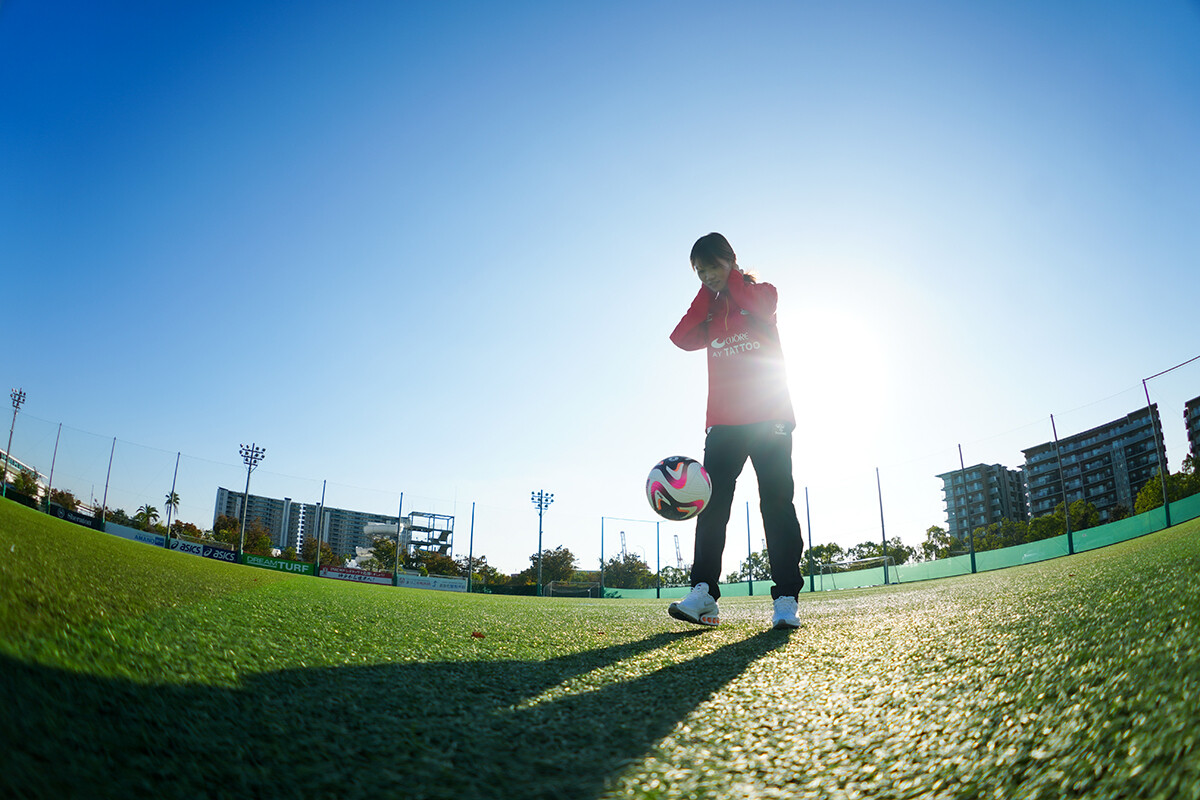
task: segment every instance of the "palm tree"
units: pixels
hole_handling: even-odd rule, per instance
[[[180,502],[179,496],[176,492],[172,491],[165,495],[165,509],[167,513],[167,524],[169,529],[170,521],[173,513],[177,515]]]
[[[143,529],[149,531],[151,526],[159,517],[159,512],[155,507],[145,504],[139,508],[135,514],[134,519],[140,521],[143,526]]]
[[[170,547],[171,526],[172,512],[178,515],[179,501],[179,496],[173,489],[165,495],[165,509],[167,513],[166,527],[167,547]]]

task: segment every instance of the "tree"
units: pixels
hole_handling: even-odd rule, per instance
[[[882,553],[881,543],[874,541],[865,541],[851,548],[847,553],[847,560],[856,561],[867,559],[880,557]]]
[[[854,560],[858,561],[884,557],[882,542],[872,541],[866,541],[850,549],[846,556],[847,560]],[[895,537],[887,543],[886,555],[892,559],[892,563],[896,565],[902,564],[915,557],[916,552],[915,548],[905,545],[898,537]],[[868,564],[855,567],[857,569],[871,568],[873,565]]]
[[[604,584],[609,587],[634,589],[639,588],[650,588],[656,585],[656,577],[638,554],[627,551],[624,555],[615,556],[604,564]]]
[[[383,571],[390,572],[394,571],[397,565],[396,556],[396,542],[394,536],[375,536],[372,541],[371,556],[365,559],[359,559],[358,563],[360,568],[373,571]]]
[[[552,550],[544,550],[541,554],[542,563],[541,568],[542,584],[554,581],[568,582],[574,574],[577,559],[566,546],[560,546]],[[526,584],[533,584],[537,582],[538,574],[538,553],[530,555],[531,566],[517,575],[517,581]]]
[[[1005,518],[998,522],[976,528],[973,533],[975,550],[979,552],[992,550],[1019,545],[1029,541],[1030,530],[1029,523],[1022,520],[1012,520]]]
[[[747,558],[741,562],[737,571],[729,573],[726,577],[726,582],[733,583],[748,580],[769,580],[771,575],[768,551],[765,549],[758,552],[750,553]]]
[[[1000,530],[1000,523],[992,523],[985,526],[979,526],[972,531],[972,539],[975,552],[981,552],[999,549],[1005,546],[1003,543]]]
[[[1184,461],[1180,472],[1168,475],[1167,488],[1168,498],[1171,503],[1200,492],[1200,473],[1197,473],[1194,459],[1189,455]],[[1162,482],[1160,474],[1155,474],[1140,490],[1135,501],[1134,514],[1140,514],[1162,506],[1163,502]]]
[[[821,564],[831,563],[846,560],[846,553],[840,546],[835,543],[826,543],[828,544],[817,545],[808,550],[818,571]],[[802,559],[802,566],[807,566],[807,559]]]
[[[242,545],[243,552],[253,554],[270,556],[273,546],[269,533],[259,520],[255,519],[246,526],[244,541]],[[213,540],[236,548],[242,540],[241,523],[239,519],[220,514],[214,524],[212,535]]]
[[[497,570],[495,576],[488,581],[492,586],[506,586],[523,584],[525,580],[519,579],[520,575],[510,575]]]
[[[1050,514],[1032,519],[1029,523],[1027,541],[1031,542],[1040,541],[1065,534],[1064,521],[1061,515]]]
[[[1161,475],[1155,474],[1142,487],[1135,500],[1134,513],[1141,514],[1163,506],[1163,493]],[[1168,497],[1171,493],[1171,485],[1169,481],[1168,486]]]
[[[427,575],[460,576],[459,564],[453,559],[447,555],[421,548],[415,548],[405,557],[405,565],[409,568],[417,568]]]
[[[1081,500],[1076,500],[1070,504],[1070,526],[1072,531],[1079,531],[1098,526],[1100,522],[1099,510],[1092,503]],[[1059,509],[1056,507],[1056,515]]]
[[[220,514],[214,524],[212,533],[212,537],[215,541],[236,547],[239,539],[240,531],[240,520],[235,518]]]
[[[926,532],[926,539],[921,545],[922,560],[927,561],[948,558],[960,543],[958,539],[952,536],[943,528],[935,525],[928,528]]]
[[[200,539],[204,538],[204,532],[193,524],[178,520],[174,520],[170,525],[171,535],[175,537],[184,536],[195,539]]]
[[[112,523],[129,527],[136,526],[136,521],[130,518],[123,509],[118,508],[116,509],[108,509],[105,513],[105,520]]]
[[[300,560],[310,564],[315,560],[317,553],[317,538],[307,537],[304,541],[301,549]],[[336,566],[340,564],[339,560],[328,543],[322,541],[320,544],[320,552],[319,566]]]
[[[134,519],[143,529],[148,531],[151,527],[159,518],[159,513],[156,508],[148,504],[144,504],[139,508],[135,514]]]
[[[18,492],[34,499],[38,498],[40,492],[39,475],[36,470],[32,470],[18,469],[12,483],[13,488]]]
[[[887,555],[893,559],[893,564],[898,565],[907,563],[916,560],[916,548],[904,544],[899,537],[895,537],[887,542]]]
[[[259,520],[255,519],[246,528],[243,547],[243,552],[257,555],[266,556],[272,556],[273,544],[269,533]],[[240,530],[237,536],[240,540]]]
[[[167,512],[169,516],[173,515],[177,517],[180,503],[180,499],[177,492],[172,491],[165,494],[165,503],[164,508]]]
[[[663,587],[686,586],[690,586],[690,570],[686,568],[681,568],[668,566],[662,568],[660,572]]]
[[[50,493],[50,502],[57,504],[69,510],[74,511],[78,510],[78,500],[70,491],[58,489],[52,489]]]
[[[489,564],[484,556],[469,558],[464,556],[456,559],[459,570],[459,574],[470,577],[473,583],[494,584],[498,582],[500,575],[497,569]]]

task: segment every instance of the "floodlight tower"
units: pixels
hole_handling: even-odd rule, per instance
[[[543,490],[539,490],[531,493],[531,500],[538,510],[539,518],[538,552],[537,559],[537,593],[540,597],[542,593],[542,553],[543,515],[552,503],[554,498],[553,493],[548,493]]]
[[[26,395],[23,390],[14,388],[10,394],[13,407],[13,415],[8,442],[5,452],[2,480],[0,480],[0,496],[6,497],[6,492],[8,480],[8,473],[9,453],[11,446],[16,417],[20,406],[24,403]]]
[[[240,563],[244,545],[244,537],[246,522],[246,518],[248,514],[248,495],[251,473],[265,456],[265,448],[259,448],[253,443],[249,446],[242,444],[239,451],[247,467],[247,477],[242,508],[238,549],[237,552]]]

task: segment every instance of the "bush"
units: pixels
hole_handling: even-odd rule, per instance
[[[4,496],[8,499],[29,507],[34,509],[38,509],[38,502],[35,498],[18,491],[10,484]]]

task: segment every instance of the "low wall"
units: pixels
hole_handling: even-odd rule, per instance
[[[1105,547],[1162,530],[1167,527],[1165,511],[1161,507],[1136,516],[1072,533],[1071,539],[1076,553]],[[1064,535],[996,550],[976,552],[975,557],[977,573],[1042,561],[1069,555],[1068,537]],[[888,568],[888,583],[906,583],[971,574],[971,555],[959,555],[934,561],[907,563]],[[815,581],[805,577],[806,591],[822,591],[885,585],[883,567],[815,576]],[[1170,521],[1173,526],[1200,517],[1200,494],[1170,503]],[[719,585],[722,596],[770,596],[771,581],[754,581],[752,593],[749,584],[742,582]],[[605,587],[604,597],[617,598],[654,598],[658,595],[655,589],[619,589]],[[689,587],[672,587],[661,589],[661,597],[675,599],[686,596]]]

